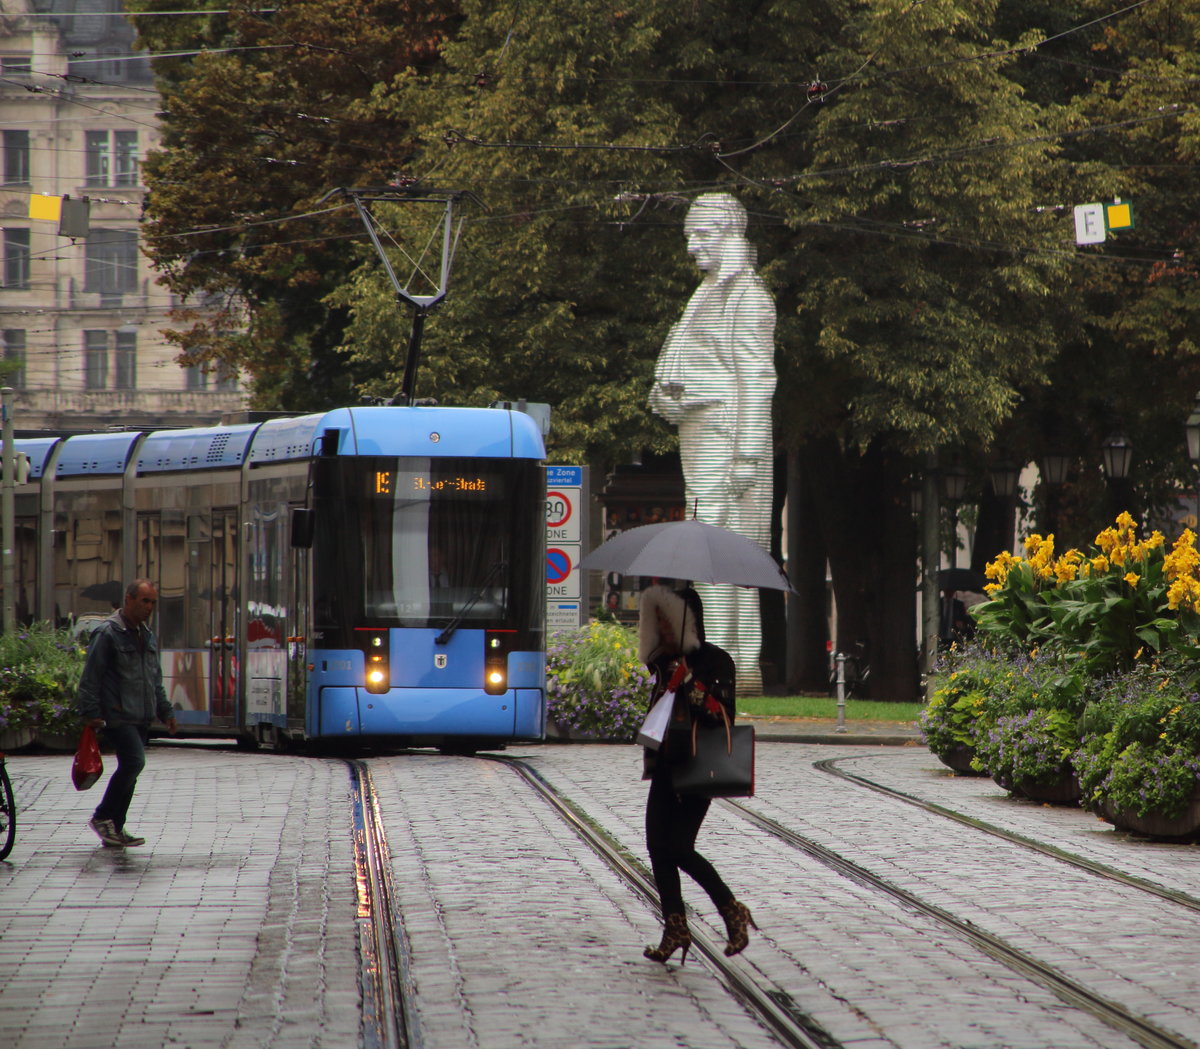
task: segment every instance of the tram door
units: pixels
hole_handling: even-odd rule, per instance
[[[210,578],[212,595],[210,633],[210,709],[213,717],[232,718],[236,714],[239,672],[237,646],[238,635],[237,514],[235,508],[214,508],[212,520],[212,539],[210,545]]]
[[[308,612],[311,602],[309,587],[309,570],[311,550],[292,548],[290,554],[291,597],[287,625],[288,656],[287,671],[287,717],[290,724],[304,724],[308,685],[307,654]]]

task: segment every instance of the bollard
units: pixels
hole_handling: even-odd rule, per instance
[[[836,732],[845,732],[845,662],[846,658],[845,654],[839,651],[835,656],[837,672],[836,680],[837,714]]]

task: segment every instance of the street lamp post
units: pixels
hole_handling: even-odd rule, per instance
[[[1197,392],[1192,411],[1185,423],[1185,433],[1189,457],[1200,469],[1200,392]],[[1196,525],[1200,528],[1200,475],[1198,475]]]
[[[1127,504],[1133,501],[1127,497],[1129,493],[1128,480],[1133,458],[1133,445],[1124,434],[1113,434],[1102,445],[1102,463],[1105,474],[1111,486],[1117,513],[1133,508]]]
[[[1003,532],[1005,548],[1012,551],[1016,536],[1016,511],[1021,470],[1017,464],[1007,460],[1001,460],[989,466],[989,474],[993,491],[1002,508]]]
[[[1039,463],[1040,476],[1047,486],[1046,499],[1047,518],[1045,530],[1046,534],[1055,534],[1058,529],[1058,490],[1065,482],[1072,458],[1056,450],[1043,455]]]
[[[957,568],[958,522],[958,508],[965,495],[967,476],[965,471],[960,467],[948,467],[941,472],[942,494],[949,508],[951,520],[950,568]]]

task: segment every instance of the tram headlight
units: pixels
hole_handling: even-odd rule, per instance
[[[508,691],[507,672],[508,654],[513,631],[489,631],[484,634],[484,692],[489,695],[503,695]]]
[[[389,664],[388,635],[386,630],[359,630],[359,641],[363,649],[365,666],[364,680],[365,688],[369,693],[378,694],[388,692],[391,686]]]

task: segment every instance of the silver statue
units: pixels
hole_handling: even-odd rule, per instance
[[[775,304],[754,269],[754,249],[745,236],[748,215],[740,202],[726,192],[698,196],[687,214],[684,226],[688,251],[704,275],[678,322],[673,326],[657,362],[650,408],[678,428],[688,514],[730,529],[769,547],[773,454],[771,403],[776,383],[774,364]],[[735,658],[739,694],[754,694],[761,690],[761,629],[757,590],[697,584],[704,604],[707,636]]]

